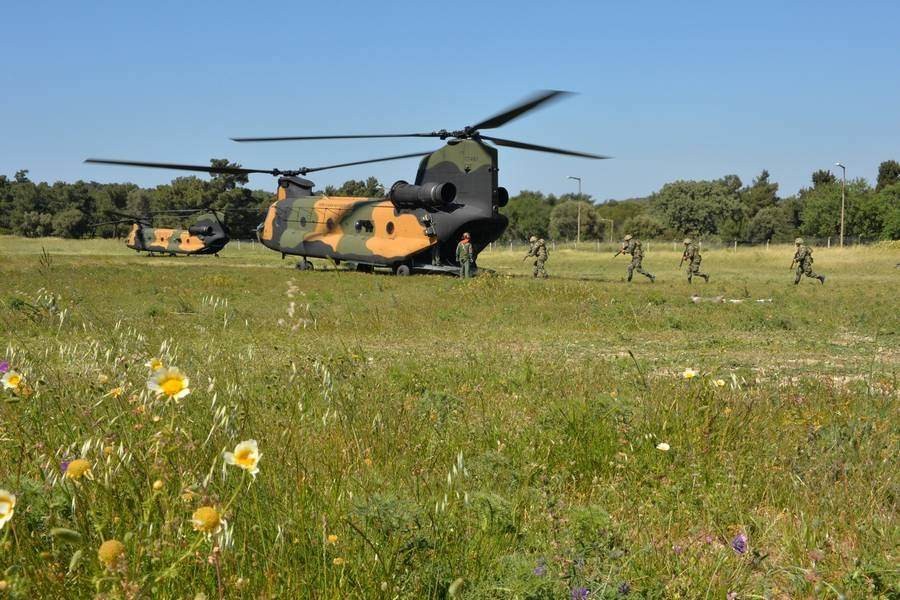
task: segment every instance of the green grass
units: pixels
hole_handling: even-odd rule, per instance
[[[898,247],[815,249],[815,269],[830,277],[824,287],[809,279],[792,286],[791,248],[716,250],[703,254],[712,282],[687,285],[670,244],[651,244],[644,264],[659,280],[623,283],[626,260],[595,248],[551,252],[548,281],[532,280],[519,252],[493,250],[479,261],[496,273],[467,281],[434,276],[404,278],[324,270],[304,274],[259,245],[229,245],[220,257],[147,258],[114,241],[27,240],[0,236],[0,316],[6,361],[25,375],[33,395],[0,392],[0,485],[18,496],[14,516],[0,531],[0,597],[192,597],[445,598],[568,598],[573,588],[588,587],[592,598],[614,597],[626,582],[632,596],[653,598],[740,597],[896,597],[899,592],[897,558],[898,353],[900,346]],[[190,378],[192,393],[178,403],[157,400],[145,388],[151,356],[180,367]],[[251,437],[263,452],[256,479],[222,461],[222,452]],[[191,527],[191,513],[203,504],[220,508],[228,522],[228,537],[209,540]],[[113,537],[125,543],[125,559],[117,569],[105,569],[96,556],[100,543]],[[60,462],[77,458],[91,461],[93,480],[61,479]],[[747,300],[740,303],[692,303],[691,293]],[[729,545],[740,532],[750,539],[744,555]],[[681,377],[687,367],[701,372],[691,381]]]

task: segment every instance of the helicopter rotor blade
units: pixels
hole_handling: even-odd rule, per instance
[[[418,152],[420,153],[415,153],[372,159],[344,163],[312,168],[305,168],[301,169],[301,174],[304,174],[324,170],[350,166],[397,160],[401,159],[426,156],[432,154],[432,152]]]
[[[239,167],[221,167],[172,163],[148,162],[89,158],[84,161],[85,163],[143,167],[150,168],[157,168],[201,172],[216,174],[244,175],[257,173],[275,175],[281,173],[276,169],[268,170],[254,169],[250,169]]]
[[[501,126],[533,110],[546,103],[572,94],[572,92],[557,90],[543,90],[514,106],[509,108],[502,112],[469,127],[468,130],[476,130],[496,128]]]
[[[479,139],[489,140],[497,145],[528,150],[558,154],[594,159],[608,159],[612,157],[608,156],[592,154],[583,152],[566,150],[521,142],[488,136],[480,135]]]
[[[233,141],[238,142],[259,142],[282,141],[319,140],[344,139],[392,138],[423,137],[439,137],[438,133],[411,133],[409,134],[372,134],[350,135],[328,135],[306,136],[288,136],[266,137],[243,137],[229,138]]]

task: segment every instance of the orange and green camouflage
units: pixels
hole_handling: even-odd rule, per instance
[[[126,241],[126,246],[140,252],[174,254],[218,254],[230,240],[223,225],[222,215],[212,212],[200,214],[192,225],[186,229],[153,227],[144,219],[136,219],[131,228]]]

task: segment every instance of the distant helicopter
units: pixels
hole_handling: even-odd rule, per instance
[[[283,255],[301,256],[298,268],[305,270],[313,268],[308,258],[326,258],[337,264],[345,261],[362,272],[384,267],[401,276],[419,272],[459,273],[454,250],[463,232],[470,232],[476,257],[486,246],[500,237],[509,222],[499,211],[509,200],[508,191],[498,185],[497,149],[485,142],[508,147],[602,160],[610,157],[548,147],[482,135],[481,130],[497,128],[550,101],[565,96],[567,92],[549,90],[541,92],[496,115],[460,130],[441,130],[428,133],[231,138],[239,142],[409,137],[435,137],[446,141],[446,145],[436,151],[408,154],[319,167],[290,170],[269,170],[96,159],[87,159],[92,163],[167,168],[212,173],[237,174],[267,173],[279,177],[276,197],[258,230],[259,242]],[[313,195],[313,182],[302,177],[313,171],[422,156],[414,184],[401,181],[394,183],[384,198],[344,197]]]
[[[110,213],[123,218],[93,224],[94,231],[99,226],[123,223],[131,223],[131,228],[126,239],[126,246],[139,252],[148,252],[149,254],[188,255],[218,254],[230,240],[222,212],[205,209],[188,209],[147,212],[140,216],[129,215],[124,213]],[[194,216],[192,222],[186,229],[178,228],[154,227],[153,222],[157,216],[174,215],[184,218]]]

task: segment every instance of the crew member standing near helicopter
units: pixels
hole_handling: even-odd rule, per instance
[[[708,283],[709,279],[709,275],[700,272],[700,266],[702,259],[698,245],[694,243],[691,238],[684,238],[684,245],[685,247],[682,258],[682,263],[688,261],[687,278],[689,283],[692,283],[692,277],[695,275],[702,277]]]
[[[460,267],[460,277],[465,278],[471,277],[471,267],[474,257],[473,247],[470,241],[470,233],[464,232],[456,250],[456,259]]]
[[[529,240],[530,244],[530,248],[523,261],[530,257],[535,257],[533,273],[533,277],[538,277],[547,278],[548,276],[543,266],[548,258],[548,253],[544,239],[539,239],[535,236],[531,236]]]
[[[627,234],[624,239],[621,247],[614,257],[620,254],[628,254],[632,256],[632,260],[627,269],[627,281],[631,282],[634,270],[649,278],[651,282],[655,282],[655,276],[647,272],[642,269],[643,250],[640,241],[634,238],[631,234]]]

